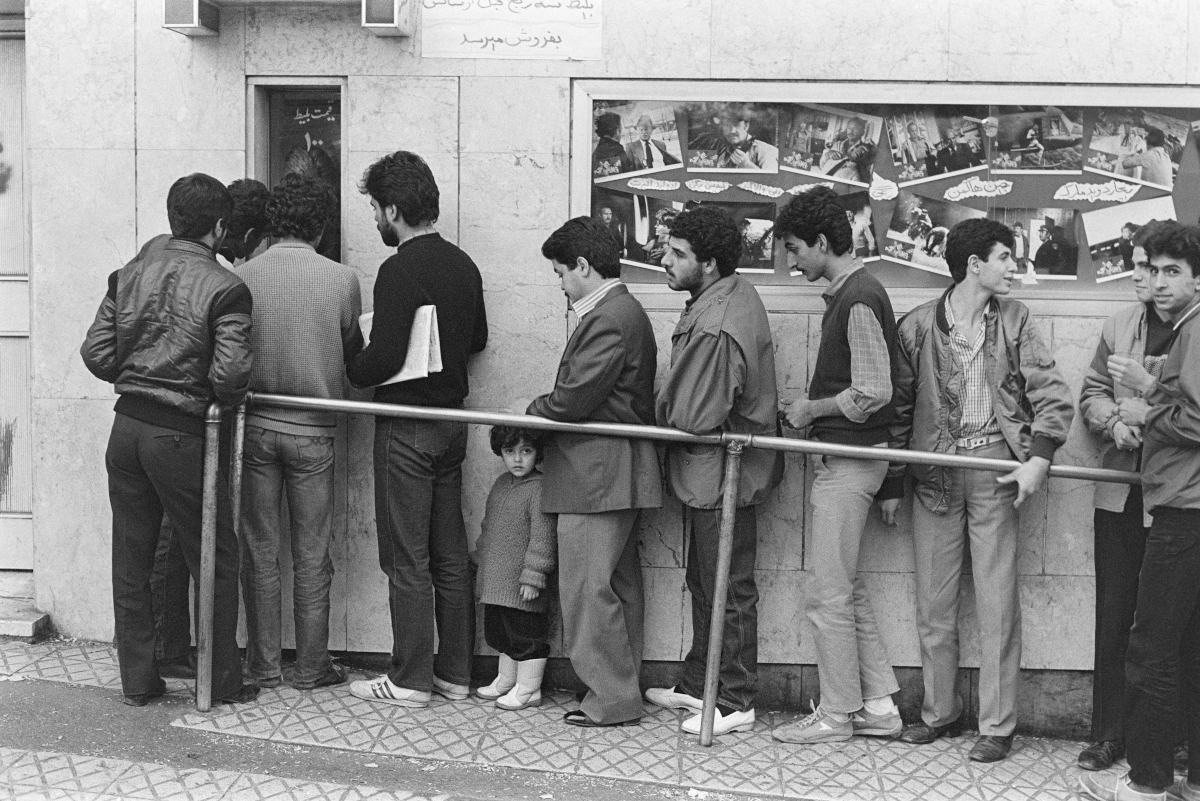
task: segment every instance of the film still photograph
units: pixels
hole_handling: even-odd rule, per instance
[[[622,257],[624,263],[654,270],[658,272],[666,272],[661,263],[668,246],[670,224],[684,208],[684,203],[676,201],[668,201],[644,195],[626,196],[630,204],[630,221]]]
[[[993,171],[1000,174],[1030,172],[1057,174],[1079,174],[1082,170],[1083,121],[1081,108],[1067,108],[1051,106],[1000,106],[998,116],[998,129],[993,141],[991,165]]]
[[[989,216],[1011,228],[1014,233],[1013,255],[1018,264],[1019,273],[1016,279],[1027,285],[1036,284],[1039,279],[1052,280],[1076,280],[1080,245],[1077,240],[1075,222],[1076,210],[1059,208],[997,208],[992,210]]]
[[[782,107],[779,112],[781,155],[780,169],[831,178],[836,181],[865,187],[870,184],[875,159],[882,131],[882,118],[819,105]]]
[[[1097,284],[1128,277],[1133,271],[1133,237],[1142,226],[1153,220],[1174,220],[1176,216],[1173,200],[1169,195],[1081,213],[1091,259],[1095,268]]]
[[[778,117],[775,109],[762,103],[693,103],[687,110],[688,127],[687,168],[689,172],[758,172],[777,173],[779,169]]]
[[[1189,130],[1189,121],[1154,109],[1132,108],[1100,108],[1087,150],[1084,168],[1091,172],[1115,176],[1121,179],[1169,191],[1173,189]]]
[[[949,269],[944,257],[947,232],[956,224],[967,219],[987,217],[986,212],[963,205],[919,196],[901,189],[881,254],[883,259],[909,265],[926,271],[949,276]]]
[[[986,164],[982,122],[988,115],[988,106],[939,106],[935,107],[902,107],[884,120],[888,132],[893,162],[897,169],[901,186],[939,179],[946,176],[984,169]]]
[[[739,225],[742,235],[743,244],[742,253],[737,269],[738,273],[753,273],[770,274],[774,273],[774,241],[773,228],[777,207],[770,203],[735,203],[708,201],[689,201],[686,205],[687,210],[701,205],[718,207],[726,211]]]
[[[593,178],[598,181],[613,180],[615,176],[658,172],[682,164],[682,151],[676,120],[674,104],[657,101],[605,101],[592,104],[595,121],[593,139]]]
[[[634,213],[635,205],[634,196],[615,192],[597,187],[592,190],[591,216],[602,223],[620,244],[622,259],[630,258],[631,252],[634,260],[641,261],[642,254],[634,233]]]

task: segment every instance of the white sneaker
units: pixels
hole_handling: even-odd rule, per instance
[[[735,711],[728,715],[722,715],[719,709],[714,711],[714,719],[713,736],[736,732],[747,732],[753,729],[755,722],[755,711],[752,709],[744,711]],[[683,722],[681,726],[683,731],[692,734],[700,734],[702,713],[698,713]]]
[[[372,680],[363,680],[351,682],[349,688],[352,695],[365,700],[377,701],[405,707],[422,708],[428,706],[430,698],[429,693],[397,687],[389,679],[386,674]]]
[[[702,699],[677,691],[676,687],[668,688],[651,688],[645,691],[645,699],[653,704],[664,708],[679,709],[691,709],[699,712],[703,707]]]
[[[469,696],[470,690],[469,686],[454,684],[443,680],[434,675],[432,682],[432,691],[437,694],[443,696],[449,700],[456,701],[466,700]]]

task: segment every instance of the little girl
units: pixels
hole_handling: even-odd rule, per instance
[[[548,575],[556,568],[556,516],[541,512],[541,473],[536,469],[541,457],[543,435],[538,432],[497,425],[491,429],[490,441],[493,452],[502,458],[508,472],[497,477],[487,499],[481,533],[476,552],[484,613],[484,631],[487,644],[500,652],[498,677],[490,684],[477,690],[477,695],[508,711],[541,705],[541,682],[550,648],[547,641],[550,623],[545,593]]]

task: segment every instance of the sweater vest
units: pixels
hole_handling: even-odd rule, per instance
[[[879,280],[860,268],[850,275],[828,305],[822,319],[822,337],[815,368],[809,387],[809,398],[813,400],[834,397],[851,386],[851,351],[848,336],[848,325],[851,308],[860,303],[867,305],[877,318],[888,346],[891,378],[894,386],[896,375],[896,323],[889,297]],[[891,400],[861,423],[856,423],[840,415],[817,418],[812,425],[812,437],[821,441],[863,446],[872,446],[889,440],[888,426],[894,421],[894,409]]]

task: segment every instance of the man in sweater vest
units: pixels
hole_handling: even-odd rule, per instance
[[[774,436],[778,429],[774,354],[767,312],[755,288],[735,272],[743,245],[739,227],[726,211],[708,205],[681,214],[673,222],[663,262],[671,289],[687,291],[691,295],[672,336],[671,367],[657,396],[657,423],[698,434],[734,433]],[[742,457],[738,484],[727,602],[714,734],[752,730],[755,720],[754,702],[757,679],[757,589],[754,576],[757,548],[756,504],[764,502],[783,475],[782,453],[751,447]],[[683,504],[690,534],[686,581],[691,596],[693,640],[677,687],[648,689],[646,699],[662,707],[690,709],[697,712],[681,726],[689,733],[699,733],[714,590],[724,477],[725,448],[713,445],[705,448],[671,447],[667,454],[668,484]]]
[[[822,701],[808,718],[775,730],[775,739],[801,744],[844,741],[855,735],[895,736],[903,725],[891,695],[899,690],[858,566],[860,547],[869,508],[885,479],[888,462],[816,455],[809,460],[814,473],[812,530],[808,542],[807,615],[814,627]],[[806,398],[796,399],[787,414],[788,423],[797,428],[811,427],[810,436],[818,441],[859,446],[886,447],[890,422],[895,342],[895,320],[890,301],[880,282],[854,257],[853,232],[843,206],[834,191],[818,186],[799,195],[779,215],[774,229],[787,250],[789,263],[811,282],[823,278],[830,282],[826,292],[821,341]]]
[[[242,586],[246,609],[248,675],[260,686],[278,686],[281,681],[281,608],[279,554],[281,541],[291,543],[296,663],[289,682],[299,690],[344,683],[346,674],[332,664],[328,650],[329,593],[333,570],[330,552],[334,498],[334,442],[336,414],[328,412],[253,407],[247,417],[244,457],[244,503],[242,507]],[[274,188],[267,204],[270,230],[278,240],[265,252],[236,270],[254,296],[251,338],[256,357],[251,378],[252,391],[339,400],[345,398],[345,363],[362,349],[363,340],[358,321],[361,310],[360,288],[353,270],[317,254],[315,250],[328,227],[337,224],[332,215],[336,205],[332,191],[313,179],[289,174]],[[280,500],[286,491],[291,531],[280,531]]]
[[[1008,756],[1015,727],[1021,647],[1021,629],[1017,570],[1018,506],[1045,485],[1052,456],[1065,439],[1073,414],[1072,395],[1026,305],[1007,298],[1017,269],[1012,231],[994,220],[974,219],[957,224],[947,235],[945,255],[954,283],[942,296],[914,309],[899,322],[892,447],[997,459],[1017,459],[1023,464],[1003,476],[971,469],[912,465],[906,470],[916,478],[913,527],[918,624],[925,691],[921,721],[904,730],[902,740],[920,745],[960,730],[963,704],[956,691],[959,662],[958,617],[960,582],[965,544],[970,543],[980,635],[980,737],[968,756],[976,762],[995,762]],[[894,522],[899,496],[881,503],[885,521]],[[906,467],[897,464],[890,473],[890,481],[902,480]]]
[[[389,601],[393,638],[391,669],[377,680],[352,682],[351,694],[370,700],[407,707],[427,707],[431,691],[455,701],[468,698],[475,636],[475,609],[462,504],[462,464],[467,450],[466,423],[377,417],[374,440],[375,512],[380,565],[389,580]],[[374,402],[459,409],[469,393],[468,359],[487,345],[488,330],[480,271],[466,253],[440,236],[434,227],[440,212],[440,192],[430,168],[418,154],[399,150],[375,162],[366,171],[359,188],[369,196],[383,243],[398,250],[380,266],[373,291],[374,318],[369,344],[347,364],[347,376],[356,387],[374,387]],[[443,369],[422,378],[390,383],[404,365],[416,310],[425,305],[436,307]]]

